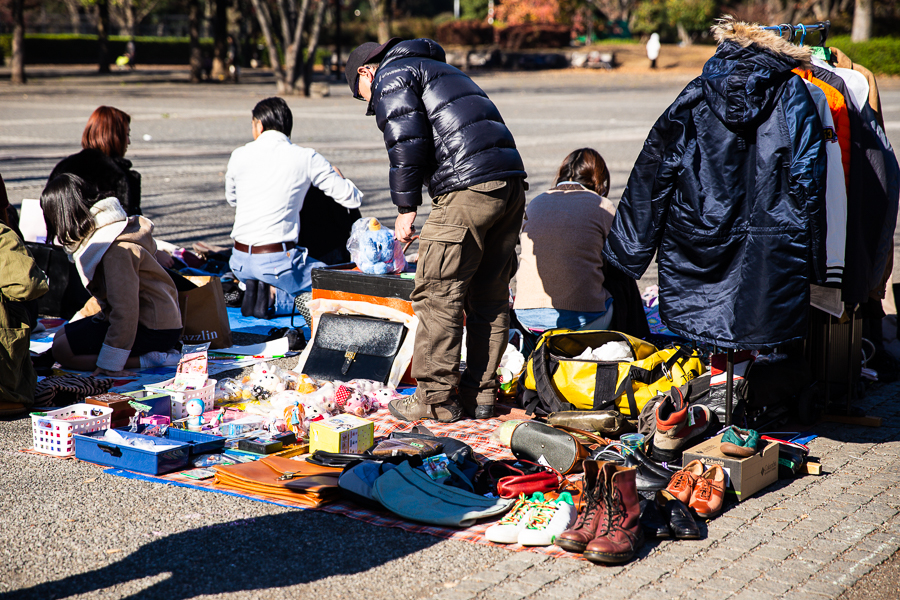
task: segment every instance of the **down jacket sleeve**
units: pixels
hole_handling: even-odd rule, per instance
[[[791,182],[793,195],[806,205],[811,248],[810,277],[814,283],[822,284],[826,283],[826,201],[825,197],[827,160],[821,122],[815,109],[815,105],[805,85],[799,77],[792,77],[787,84],[788,88],[783,96],[785,100],[785,113],[792,143]]]
[[[422,84],[412,70],[395,67],[379,79],[373,94],[380,99],[376,107],[376,122],[383,135],[390,162],[389,179],[393,203],[399,207],[414,209],[422,203],[422,186],[435,170],[433,131],[422,101]]]
[[[640,279],[649,265],[659,245],[664,228],[670,202],[675,192],[690,115],[689,110],[681,110],[680,103],[672,106],[659,119],[651,130],[631,173],[616,213],[612,228],[603,250],[603,256],[611,263],[634,279]]]

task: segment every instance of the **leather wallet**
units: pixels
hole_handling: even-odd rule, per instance
[[[303,372],[313,379],[332,381],[349,381],[355,379],[364,379],[386,383],[394,361],[406,336],[407,330],[403,323],[365,316],[326,313],[321,315]]]
[[[327,502],[338,498],[339,492],[337,481],[343,469],[325,467],[280,457],[266,457],[258,461],[214,467],[216,484],[238,492],[248,492],[278,499],[284,499],[300,503],[307,507],[316,508]]]

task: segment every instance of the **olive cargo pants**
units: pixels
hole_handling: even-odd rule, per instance
[[[432,211],[421,231],[415,287],[411,297],[413,308],[419,320],[411,372],[427,405],[446,401],[455,387],[467,388],[471,392],[497,389],[496,369],[508,343],[509,315],[509,284],[518,267],[515,249],[523,220],[525,201],[525,183],[522,177],[479,184],[466,189],[445,194],[433,200]],[[461,380],[460,365],[464,312],[467,335],[467,368]]]

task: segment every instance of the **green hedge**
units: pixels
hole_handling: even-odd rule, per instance
[[[26,64],[91,64],[97,62],[99,52],[97,35],[63,34],[25,34],[25,56]],[[173,37],[139,37],[135,38],[137,64],[189,64],[189,38]],[[115,58],[123,54],[129,38],[124,36],[110,36],[108,44],[111,64],[115,62]],[[5,58],[11,55],[11,34],[0,35],[0,56]],[[204,37],[201,41],[202,52],[212,53],[212,40]]]
[[[868,41],[855,43],[851,41],[849,36],[836,36],[827,39],[827,45],[839,48],[855,62],[867,68],[876,74],[885,75],[900,75],[900,38],[894,37],[873,38]]]

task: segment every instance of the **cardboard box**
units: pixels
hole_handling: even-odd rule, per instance
[[[682,464],[686,465],[693,460],[699,460],[706,466],[721,465],[724,469],[729,480],[726,490],[726,494],[734,494],[739,502],[749,498],[758,491],[777,481],[778,477],[778,444],[761,440],[757,454],[747,458],[740,459],[727,456],[721,453],[719,449],[721,442],[722,434],[684,451]]]
[[[309,435],[310,445],[309,449],[310,453],[320,450],[338,453],[361,453],[372,447],[374,443],[374,424],[370,421],[351,414],[343,414],[311,423]]]

